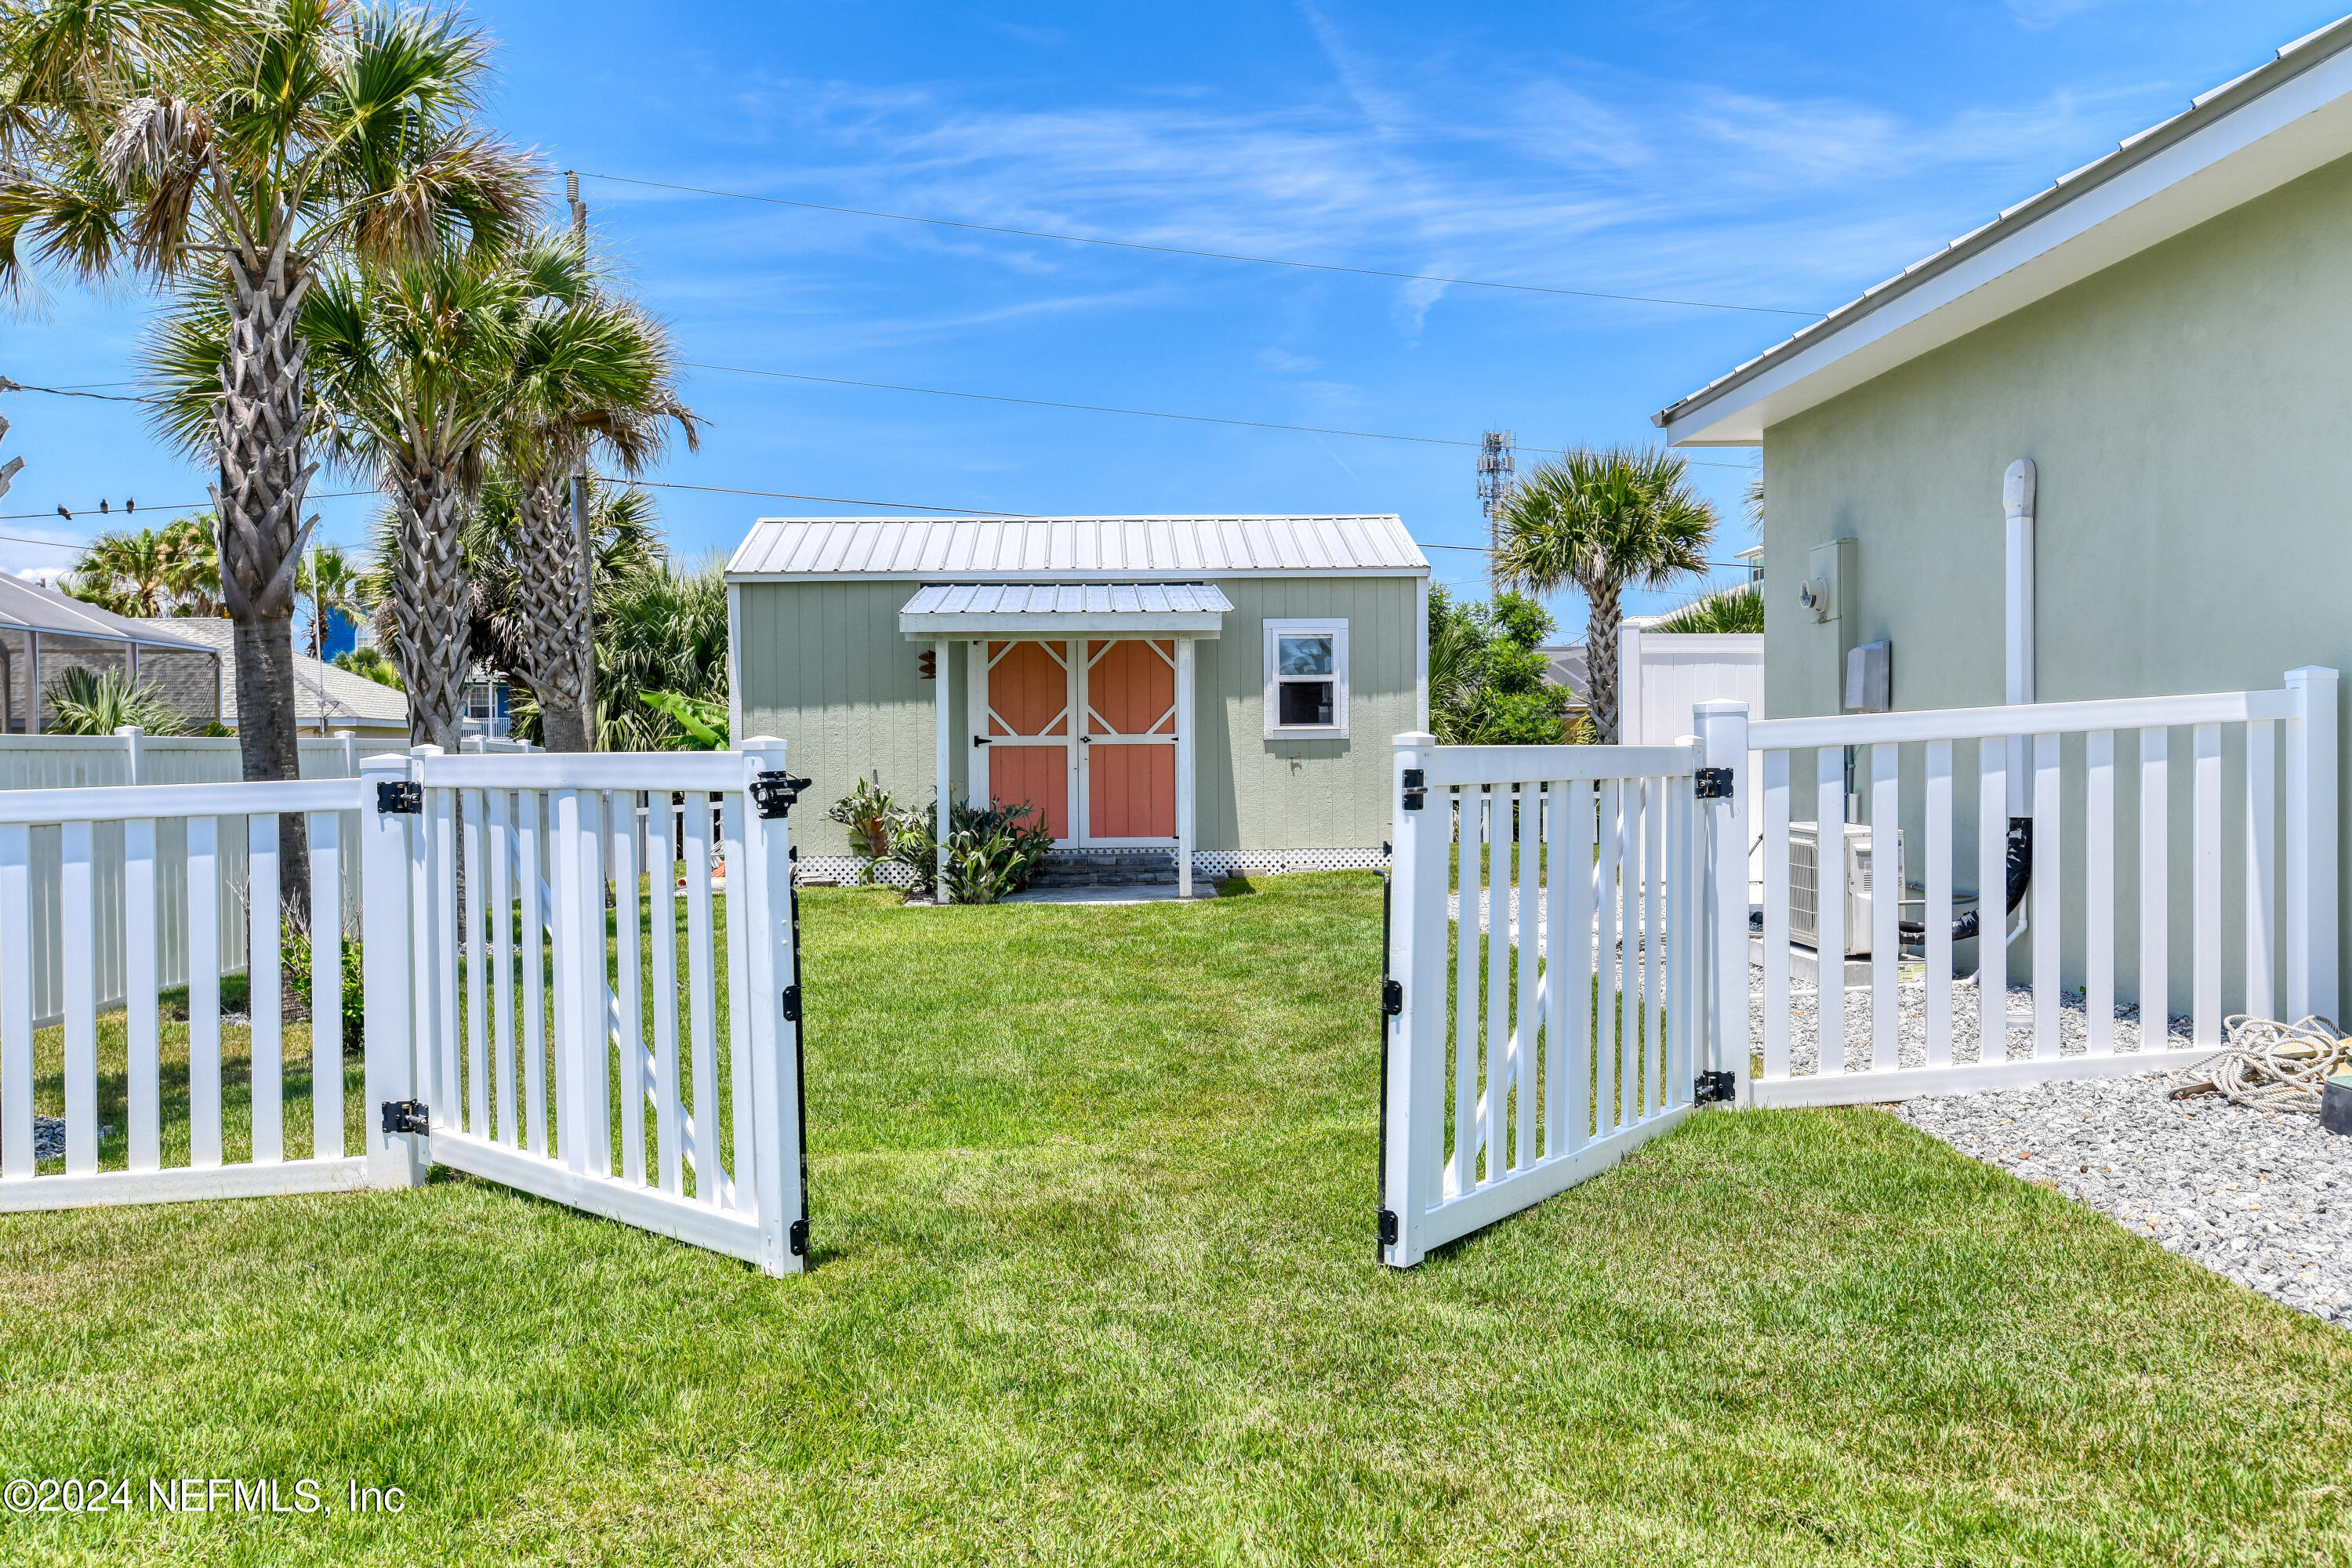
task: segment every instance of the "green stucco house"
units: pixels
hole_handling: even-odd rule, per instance
[[[2352,668],[2352,17],[2316,32],[1654,416],[1675,447],[1761,447],[1766,483],[1767,712],[1772,718],[1841,712],[1857,646],[1891,644],[1890,706],[1908,710],[2275,688],[2297,666]],[[2232,823],[2243,822],[2242,747],[2226,757]],[[2243,900],[2231,892],[2228,952],[2236,963]],[[2067,760],[2067,799],[2081,798],[2079,741]],[[2065,984],[2075,984],[2076,943],[2068,937]],[[2082,851],[2079,832],[2069,844],[2071,888]]]
[[[759,522],[728,564],[733,733],[783,737],[791,769],[814,780],[813,799],[829,805],[866,777],[918,806],[940,797],[1029,805],[1052,830],[1061,854],[1168,854],[1184,887],[1238,872],[1378,866],[1387,838],[1392,736],[1426,727],[1426,559],[1391,516],[783,519]],[[803,877],[831,878],[855,870],[845,830],[818,810],[794,817]]]

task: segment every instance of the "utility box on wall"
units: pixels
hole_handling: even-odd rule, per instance
[[[1882,640],[1852,647],[1846,656],[1843,707],[1849,711],[1885,712],[1891,710],[1891,641]]]
[[[1810,614],[1813,648],[1806,662],[1814,671],[1807,679],[1815,694],[1811,704],[1815,711],[1836,714],[1843,708],[1847,655],[1854,645],[1860,622],[1858,608],[1857,541],[1850,536],[1814,546],[1808,552],[1806,578],[1799,592],[1799,608]]]

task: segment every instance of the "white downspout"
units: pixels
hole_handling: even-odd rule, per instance
[[[2005,595],[2005,701],[2010,705],[2031,704],[2036,700],[2034,626],[2035,617],[2034,545],[2036,468],[2032,459],[2020,458],[2008,468],[2004,479],[2003,501],[2006,527]],[[2032,809],[2032,784],[2026,737],[2014,735],[2008,740],[2008,813],[2012,816],[2030,816]]]

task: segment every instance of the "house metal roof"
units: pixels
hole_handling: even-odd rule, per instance
[[[1776,423],[2352,151],[2352,16],[2347,15],[2279,49],[2272,60],[2196,98],[2185,111],[2122,141],[2115,151],[2056,179],[2052,184],[1652,416],[1676,445],[1755,445],[1766,425]]]
[[[1397,516],[1392,515],[1077,517],[940,520],[926,518],[763,520],[756,525],[728,564],[728,579],[751,581],[879,578],[996,584],[1105,582],[1212,577],[1323,575],[1426,575],[1430,565]]]
[[[1131,635],[1167,633],[1215,637],[1234,605],[1215,586],[1204,584],[938,584],[921,587],[900,611],[900,628],[910,639],[950,636],[1109,632]]]

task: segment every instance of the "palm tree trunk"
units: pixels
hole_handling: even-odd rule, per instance
[[[522,499],[521,518],[525,552],[518,584],[525,632],[522,649],[528,680],[539,706],[544,743],[551,752],[582,752],[593,747],[585,721],[588,689],[583,668],[593,658],[592,629],[579,586],[585,574],[577,531],[558,479],[533,485]]]
[[[247,780],[292,780],[300,776],[293,650],[294,577],[309,525],[300,521],[304,495],[317,465],[304,462],[304,344],[295,327],[312,275],[303,272],[289,286],[283,263],[256,268],[234,253],[225,259],[230,282],[228,352],[222,363],[223,395],[215,416],[219,481],[212,488],[218,529],[216,548],[223,598],[233,620],[241,775]],[[309,881],[306,820],[299,815],[280,818],[280,898],[307,929]]]
[[[1598,744],[1618,744],[1620,733],[1618,644],[1622,618],[1622,584],[1612,581],[1588,586],[1588,702]]]
[[[446,470],[395,467],[389,476],[399,523],[401,552],[394,605],[398,632],[398,662],[408,694],[412,743],[436,745],[452,753],[458,749],[463,686],[468,665],[467,589],[460,552],[464,501],[455,476]]]

